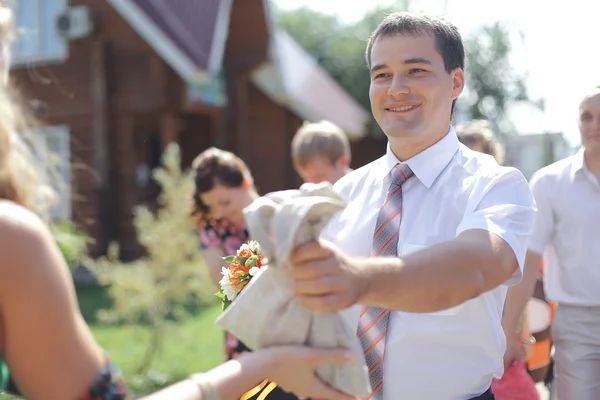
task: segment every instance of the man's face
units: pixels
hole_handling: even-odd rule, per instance
[[[346,157],[342,157],[332,164],[329,160],[321,157],[317,157],[302,165],[295,163],[295,169],[302,179],[304,183],[318,183],[326,181],[333,184],[343,176],[344,176],[348,168],[349,164]]]
[[[600,156],[600,90],[585,98],[581,103],[579,109],[579,125],[581,134],[582,144],[586,151]]]
[[[450,123],[452,101],[460,95],[464,86],[464,75],[462,70],[457,68],[450,73],[446,72],[443,59],[436,48],[433,34],[425,34],[419,35],[403,35],[383,36],[376,39],[371,51],[371,75],[370,96],[372,112],[376,120],[388,138],[407,138],[424,139],[446,132]]]

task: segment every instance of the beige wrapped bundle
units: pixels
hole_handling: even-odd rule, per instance
[[[217,320],[217,324],[233,334],[252,350],[279,345],[307,345],[319,348],[346,348],[354,351],[355,357],[347,363],[321,366],[317,369],[318,376],[332,387],[351,395],[362,397],[368,396],[371,391],[366,364],[362,348],[355,332],[347,327],[338,312],[313,312],[299,305],[290,286],[289,270],[286,264],[291,252],[296,246],[315,240],[333,215],[345,207],[346,202],[333,191],[329,183],[316,184],[305,184],[300,189],[274,192],[258,199],[243,211],[251,238],[258,241],[268,261],[268,266],[251,280]]]

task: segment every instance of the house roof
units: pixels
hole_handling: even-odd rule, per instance
[[[219,106],[223,105],[223,93],[218,94],[220,86],[214,84],[218,79],[217,75],[221,67],[229,29],[229,22],[233,0],[107,0],[125,19],[190,86],[191,98]],[[329,120],[342,128],[351,139],[364,136],[368,114],[328,73],[283,30],[275,28],[268,0],[263,0],[266,23],[270,33],[270,60],[253,71],[253,83],[275,102],[288,108],[304,119],[310,121]]]
[[[271,33],[272,47],[272,62],[261,67],[254,72],[253,77],[254,83],[276,102],[286,105],[302,118],[314,122],[322,120],[328,120],[334,123],[344,130],[351,139],[356,139],[364,136],[369,115],[356,100],[345,91],[314,58],[301,48],[298,43],[283,30],[274,28]]]
[[[206,0],[200,1],[178,0],[107,0],[124,18],[183,79],[189,82],[205,81],[218,72],[221,66],[229,27],[229,18],[233,0]]]
[[[264,0],[265,13],[270,34],[271,41],[270,46],[271,60],[255,70],[252,76],[254,83],[275,102],[287,106],[302,118],[314,122],[322,120],[328,120],[342,128],[351,139],[357,139],[365,136],[369,114],[353,97],[348,94],[335,79],[285,31],[276,27],[272,16],[268,0]]]

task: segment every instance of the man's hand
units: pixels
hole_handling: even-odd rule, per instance
[[[511,365],[515,365],[525,360],[526,359],[526,355],[524,347],[516,336],[512,335],[514,336],[508,337],[507,335],[507,347],[504,356],[504,367],[506,368]]]
[[[357,273],[361,268],[358,259],[352,259],[329,243],[314,241],[298,247],[292,252],[289,262],[291,267],[292,287],[300,304],[308,309],[316,311],[338,311],[357,303],[365,287],[365,279],[360,279]]]

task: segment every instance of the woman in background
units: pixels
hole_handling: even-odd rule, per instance
[[[248,167],[240,158],[230,152],[211,147],[198,155],[192,163],[195,181],[194,206],[193,215],[197,220],[200,233],[200,239],[202,250],[214,284],[219,288],[219,281],[222,277],[221,271],[224,264],[222,257],[235,254],[240,246],[250,239],[244,220],[243,209],[259,197]],[[279,387],[264,381],[261,385],[245,395],[243,399],[265,398],[269,400],[298,400],[296,396],[283,390]],[[251,350],[230,333],[225,332],[225,355],[228,360],[234,359]]]

